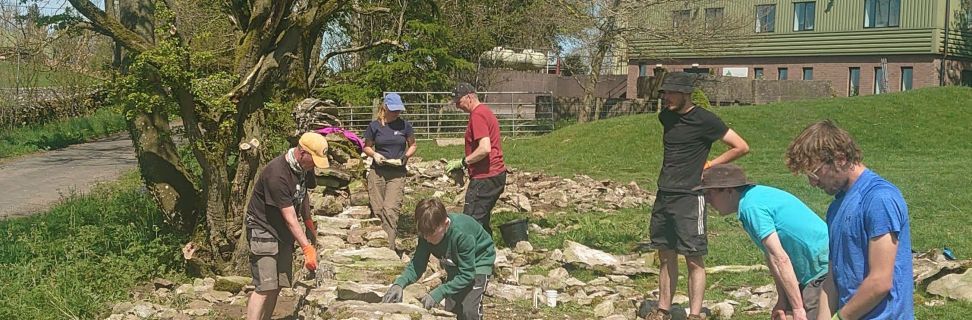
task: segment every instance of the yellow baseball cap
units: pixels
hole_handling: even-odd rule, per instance
[[[305,150],[311,153],[316,168],[321,169],[325,169],[329,167],[329,162],[326,156],[328,148],[328,144],[325,138],[320,134],[313,132],[306,132],[300,138],[298,144]]]

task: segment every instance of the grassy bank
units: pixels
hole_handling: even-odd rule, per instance
[[[88,116],[68,119],[41,125],[30,125],[4,130],[0,135],[0,158],[10,157],[45,150],[57,149],[103,137],[126,129],[126,124],[123,115],[119,112],[110,108],[103,108]]]
[[[87,195],[74,195],[47,212],[28,217],[0,221],[0,297],[0,319],[86,319],[103,318],[111,308],[109,302],[127,298],[130,289],[139,283],[156,276],[180,277],[178,271],[182,260],[178,246],[183,240],[164,229],[161,215],[148,194],[142,192],[139,180],[133,173],[118,182],[100,186]]]
[[[961,259],[972,257],[972,238],[962,236],[970,219],[967,212],[972,205],[972,198],[961,191],[970,189],[972,182],[964,172],[966,159],[972,158],[972,144],[969,140],[968,124],[972,119],[972,113],[966,112],[972,93],[970,88],[951,87],[924,89],[905,93],[752,106],[717,108],[713,110],[751,145],[751,154],[736,162],[746,169],[752,180],[784,189],[798,196],[822,216],[832,198],[809,185],[804,177],[790,175],[783,163],[784,152],[790,141],[810,123],[830,117],[851,133],[863,148],[865,164],[900,188],[909,204],[914,251],[920,251],[947,246],[957,251]],[[661,162],[662,150],[661,140],[662,128],[655,113],[604,120],[593,123],[573,125],[538,138],[503,142],[507,163],[520,170],[539,171],[569,177],[576,173],[623,182],[635,181],[645,189],[654,189]],[[546,248],[560,247],[565,238],[617,253],[629,252],[637,241],[647,239],[648,207],[611,214],[572,212],[559,216],[548,216],[543,224],[580,224],[580,228],[548,237],[531,237],[532,241]],[[712,265],[762,263],[761,254],[749,240],[735,218],[709,215],[710,248],[706,263]],[[708,281],[707,300],[724,298],[720,289],[741,285],[760,285],[772,283],[768,274],[714,275]],[[916,303],[918,318],[955,319],[972,312],[972,303],[951,302],[942,307],[929,308]],[[438,147],[431,143],[422,143],[417,155],[426,158],[456,158],[462,154],[462,146]],[[653,289],[655,279],[639,279],[645,290]],[[929,296],[918,294],[915,302],[925,301]],[[723,151],[724,147],[720,145],[713,150],[713,154]]]

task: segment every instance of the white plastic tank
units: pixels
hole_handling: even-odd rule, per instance
[[[494,62],[498,64],[504,65],[516,68],[544,68],[547,64],[547,59],[546,54],[534,51],[530,49],[526,49],[521,52],[516,52],[510,49],[505,49],[502,47],[496,47],[491,50],[484,52],[481,57],[485,60]]]

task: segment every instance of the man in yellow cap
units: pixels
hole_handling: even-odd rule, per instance
[[[290,287],[293,280],[293,250],[295,241],[302,247],[305,260],[304,267],[313,272],[317,267],[317,254],[313,244],[316,243],[316,229],[310,216],[309,201],[305,201],[307,190],[316,187],[314,168],[324,169],[330,166],[326,157],[328,145],[324,137],[317,133],[309,132],[302,135],[297,146],[270,161],[264,168],[254,186],[252,195],[247,207],[246,224],[246,231],[250,252],[250,266],[255,290],[249,298],[247,308],[247,320],[269,319],[273,312],[280,289],[284,287]],[[301,227],[297,215],[298,207],[306,229]]]

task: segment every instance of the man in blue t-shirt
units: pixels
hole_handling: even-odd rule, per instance
[[[914,319],[913,298],[914,286],[908,208],[899,189],[863,165],[861,150],[848,133],[828,119],[809,126],[791,142],[786,155],[787,166],[792,172],[805,174],[812,185],[835,197],[828,210],[826,220],[829,228],[830,250],[830,272],[821,295],[821,315],[833,314],[832,319]]]
[[[796,197],[782,190],[766,186],[756,185],[748,181],[742,168],[734,164],[718,164],[704,170],[701,185],[695,190],[704,190],[706,201],[723,215],[738,212],[738,217],[744,229],[753,241],[763,252],[778,292],[778,300],[772,311],[772,319],[786,320],[786,313],[791,313],[794,320],[816,319],[821,286],[827,272],[828,253],[827,226],[815,213]]]

